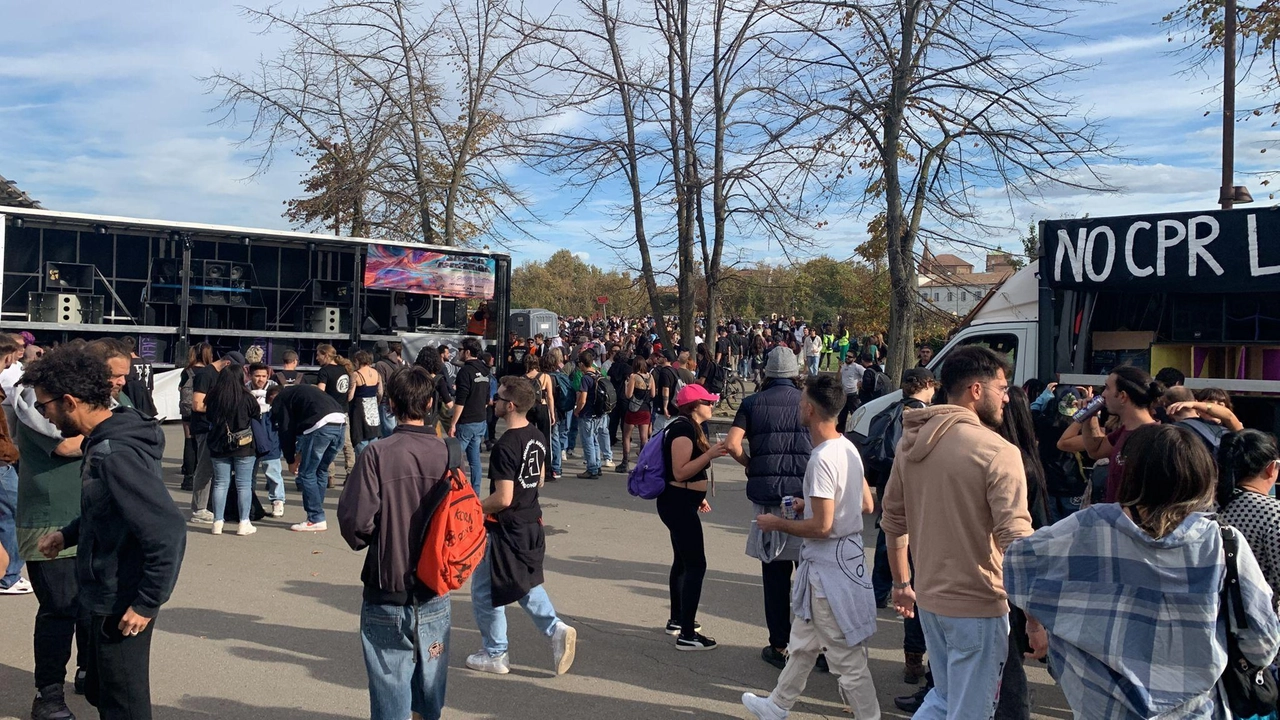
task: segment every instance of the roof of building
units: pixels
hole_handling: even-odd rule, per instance
[[[41,208],[40,203],[32,198],[25,192],[18,188],[15,181],[6,180],[3,176],[0,176],[0,206],[6,206],[26,208]]]
[[[921,286],[951,286],[958,287],[981,286],[992,286],[1006,279],[1015,272],[1014,268],[1010,267],[1004,270],[987,273],[977,273],[938,275],[923,273],[919,275]]]
[[[953,254],[941,254],[932,258],[933,264],[946,267],[963,266],[974,267],[973,264]]]

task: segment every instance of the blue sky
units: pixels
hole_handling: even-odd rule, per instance
[[[216,69],[231,71],[249,68],[261,53],[272,54],[282,40],[277,36],[260,36],[239,14],[235,4],[224,0],[184,3],[119,0],[109,3],[67,2],[10,4],[4,11],[8,31],[0,54],[0,172],[52,209],[285,229],[284,202],[296,194],[305,162],[281,152],[268,172],[251,178],[250,151],[237,146],[244,130],[216,125],[215,100],[196,79]],[[1215,207],[1220,169],[1220,103],[1214,81],[1202,75],[1181,73],[1183,58],[1176,56],[1157,20],[1175,4],[1150,0],[1123,0],[1115,4],[1089,7],[1069,28],[1080,38],[1064,45],[1064,52],[1098,66],[1065,88],[1098,118],[1131,162],[1104,166],[1103,170],[1124,192],[1105,196],[1059,191],[1034,203],[1008,201],[995,191],[979,199],[990,220],[1014,229],[1036,219],[1089,213],[1093,216]],[[562,246],[607,266],[617,255],[594,239],[615,222],[606,215],[609,198],[596,198],[565,218],[568,194],[527,169],[515,178],[536,200],[535,210],[546,222],[526,228],[537,239],[512,241],[516,259],[543,259]],[[1273,168],[1258,151],[1280,135],[1262,118],[1237,128],[1239,178],[1260,202],[1267,202],[1267,189],[1243,173]],[[866,220],[830,217],[831,225],[816,234],[817,251],[845,257],[862,235]],[[775,259],[779,253],[765,242],[743,242],[751,259]],[[1016,248],[1013,234],[994,240]]]

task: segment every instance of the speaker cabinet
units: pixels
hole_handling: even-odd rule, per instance
[[[45,265],[45,291],[57,293],[91,293],[94,286],[94,266],[89,264],[48,262]]]
[[[311,308],[310,315],[309,330],[314,333],[339,334],[345,332],[345,311],[339,308],[317,307]]]
[[[1173,306],[1172,338],[1174,342],[1219,343],[1224,342],[1225,330],[1225,314],[1224,302],[1221,296],[1209,295],[1175,295]]]
[[[28,293],[28,320],[34,322],[46,322],[62,324],[101,324],[103,315],[103,300],[102,296],[82,295],[67,293]]]

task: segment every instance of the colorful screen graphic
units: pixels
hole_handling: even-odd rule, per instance
[[[395,290],[463,299],[491,299],[494,294],[496,268],[494,259],[484,256],[458,255],[394,246],[369,245],[363,282],[366,288]]]

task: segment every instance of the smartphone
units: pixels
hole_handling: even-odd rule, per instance
[[[1096,415],[1102,408],[1104,404],[1104,398],[1100,395],[1092,398],[1086,405],[1075,412],[1072,417],[1074,422],[1081,423]]]

